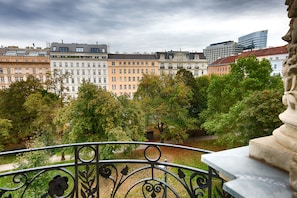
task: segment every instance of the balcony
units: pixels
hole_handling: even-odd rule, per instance
[[[231,197],[222,190],[223,179],[219,177],[215,170],[200,162],[200,158],[202,154],[212,153],[211,151],[185,146],[160,143],[142,142],[87,142],[38,148],[9,151],[0,153],[0,158],[9,155],[19,156],[31,154],[37,154],[49,156],[62,156],[67,159],[63,161],[52,161],[45,165],[35,167],[32,163],[27,161],[27,165],[33,165],[31,168],[18,168],[5,172],[0,172],[0,197],[39,197],[43,198],[50,197],[146,197],[159,197],[163,198],[168,197]],[[180,159],[177,162],[172,159],[172,155],[177,155],[184,156],[183,153],[188,153],[194,162],[192,166],[182,163],[186,160]]]

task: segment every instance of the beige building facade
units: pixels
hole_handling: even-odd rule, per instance
[[[180,69],[185,69],[189,71],[193,74],[194,77],[198,77],[200,76],[207,75],[207,65],[208,65],[206,57],[201,53],[197,53],[199,52],[192,53],[185,51],[171,51],[167,52],[157,52],[156,55],[158,59],[159,69],[159,74],[165,73],[164,74],[176,75],[177,71]]]
[[[16,48],[2,48],[0,56],[0,89],[5,89],[9,87],[11,83],[17,82],[19,81],[26,80],[29,75],[32,75],[38,79],[39,79],[42,84],[46,81],[47,75],[50,69],[50,60],[48,54],[48,49],[36,49],[30,48],[22,49]]]
[[[127,95],[132,98],[134,93],[137,91],[138,85],[144,74],[158,74],[158,61],[155,55],[149,54],[108,54],[108,80],[109,84],[108,86],[108,90],[118,96],[123,95]]]

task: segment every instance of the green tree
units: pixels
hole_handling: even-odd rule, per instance
[[[9,131],[12,127],[12,125],[11,120],[5,119],[0,119],[0,151],[3,150],[3,144],[6,143],[6,142],[9,138]]]
[[[139,85],[138,89],[134,96],[137,99],[141,102],[142,107],[146,113],[146,122],[148,126],[153,125],[158,128],[163,139],[170,139],[174,140],[178,142],[182,142],[187,136],[187,130],[192,129],[194,125],[195,120],[189,116],[188,108],[190,107],[190,102],[192,98],[192,94],[191,89],[187,86],[185,84],[181,78],[176,78],[173,76],[164,74],[159,76],[155,75],[144,75],[144,77],[141,81]]]
[[[28,76],[27,80],[18,82],[12,83],[8,89],[2,90],[0,92],[0,117],[3,119],[7,119],[12,121],[12,128],[10,131],[10,137],[11,141],[17,142],[18,140],[32,136],[32,122],[35,118],[37,116],[33,113],[28,113],[24,107],[24,103],[30,94],[41,92],[43,88],[41,84],[38,79],[33,76]]]
[[[59,113],[56,121],[66,133],[67,141],[76,142],[86,141],[129,140],[143,140],[144,134],[143,124],[139,119],[141,115],[138,110],[132,110],[132,106],[137,107],[131,102],[123,98],[119,99],[114,96],[105,90],[93,84],[85,82],[79,88],[78,96],[76,100],[71,101],[69,105],[65,106]],[[115,131],[125,132],[123,133],[110,136],[108,135]],[[121,138],[119,139],[111,139],[114,138]]]
[[[45,144],[48,145],[54,144],[53,140],[55,139],[56,141],[61,138],[55,138],[59,135],[56,131],[56,127],[53,121],[56,115],[56,111],[60,108],[59,101],[60,103],[58,96],[55,95],[44,90],[44,91],[36,93],[34,93],[28,96],[24,104],[24,106],[27,112],[31,114],[35,114],[35,118],[33,120],[31,124],[31,130],[34,131],[37,136],[43,136],[45,141],[46,141]]]
[[[269,76],[272,70],[269,61],[265,59],[259,61],[253,56],[245,58],[239,58],[236,63],[231,64],[231,70],[230,74],[222,76],[211,76],[210,83],[207,96],[208,106],[207,110],[203,111],[201,115],[205,120],[203,127],[205,127],[209,133],[213,133],[222,137],[227,137],[230,139],[222,138],[232,145],[233,145],[233,141],[238,142],[236,138],[237,137],[243,138],[239,134],[238,129],[239,124],[247,125],[241,119],[244,115],[242,112],[248,111],[249,107],[245,102],[248,97],[252,94],[264,91],[265,90],[272,90],[277,92],[283,92],[281,87],[282,83],[279,76]],[[261,136],[262,132],[258,131],[253,135],[249,135],[253,133],[248,130],[256,130],[255,127],[246,127],[243,134],[249,134],[241,143],[243,144],[247,142],[247,139],[252,137]],[[268,124],[272,126],[275,125],[268,119],[266,119]],[[261,101],[265,104],[265,102]]]
[[[250,139],[263,136],[270,135],[275,128],[279,127],[282,123],[278,118],[279,114],[284,111],[284,106],[281,102],[282,92],[278,90],[265,90],[261,91],[256,91],[252,93],[241,101],[239,101],[229,109],[231,110],[227,113],[221,114],[216,115],[216,119],[209,122],[205,123],[204,127],[209,131],[211,131],[218,135],[221,142],[231,147],[241,145],[246,145]]]
[[[196,80],[191,72],[185,69],[181,69],[177,72],[176,77],[181,79],[191,90],[193,94],[190,104],[189,112],[191,116],[195,118],[199,118],[199,113],[201,113],[207,106],[207,97],[206,99],[207,93],[207,88],[209,84],[209,80],[208,76],[197,77]]]

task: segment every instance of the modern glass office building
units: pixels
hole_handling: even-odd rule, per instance
[[[243,46],[244,49],[262,49],[267,47],[267,38],[268,30],[261,30],[263,31],[259,31],[255,32],[242,36],[238,38],[238,44]]]

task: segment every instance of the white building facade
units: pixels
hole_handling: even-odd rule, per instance
[[[64,79],[64,86],[67,88],[63,91],[66,95],[74,98],[77,97],[78,89],[84,80],[92,83],[105,89],[108,89],[108,74],[107,67],[108,49],[107,45],[103,44],[80,44],[74,43],[70,44],[58,43],[55,42],[51,44],[50,55],[50,66],[52,74],[56,71],[59,75],[68,74],[66,79]]]
[[[168,74],[175,75],[179,69],[185,69],[189,71],[193,74],[194,77],[198,77],[200,76],[207,75],[207,61],[205,56],[201,53],[196,52],[192,53],[185,51],[170,51],[168,52],[158,52],[157,51],[156,56],[158,60],[159,70],[159,74],[163,73]]]

